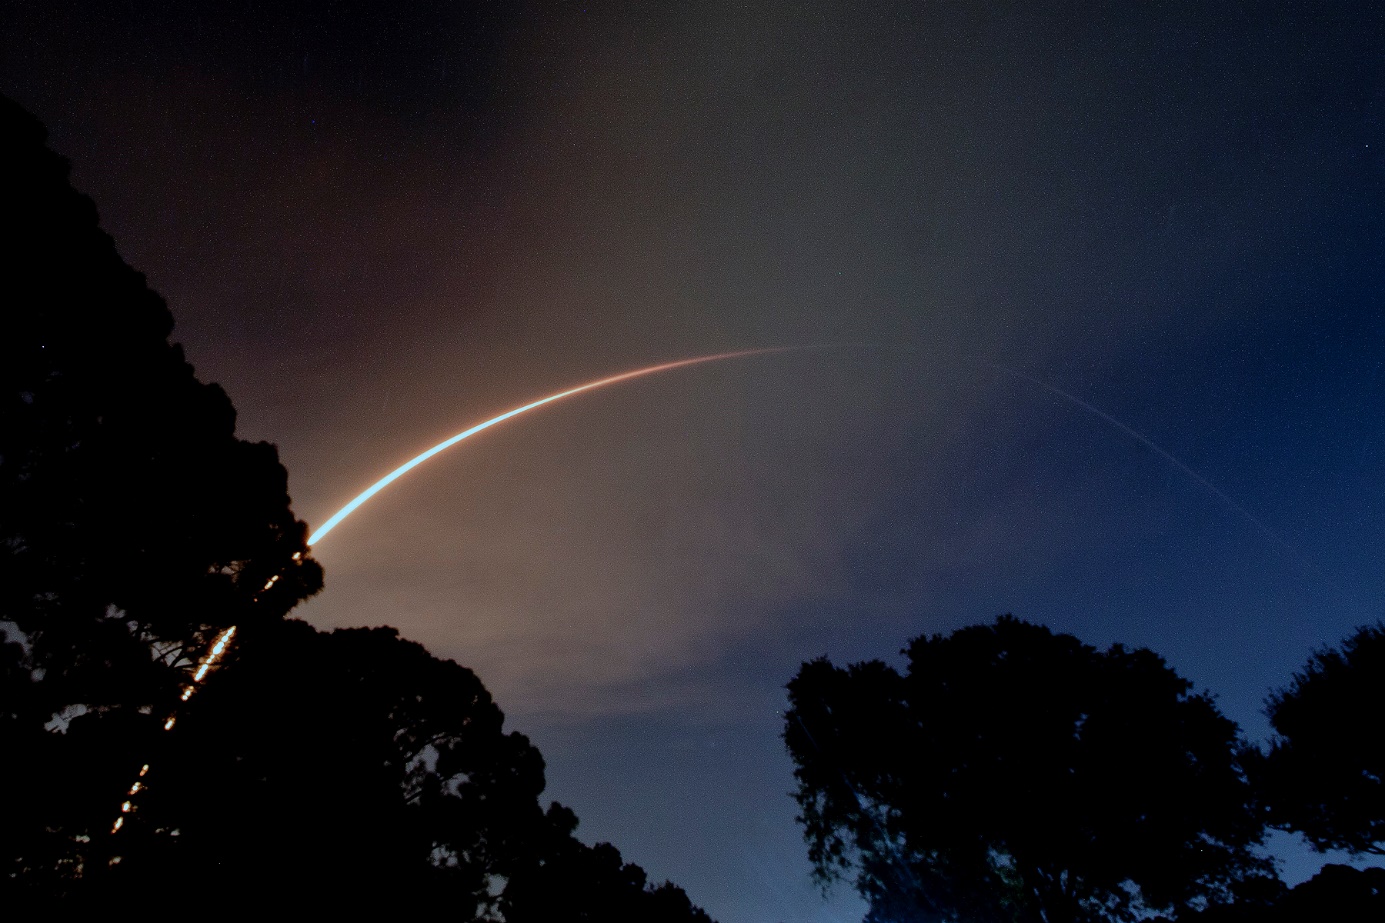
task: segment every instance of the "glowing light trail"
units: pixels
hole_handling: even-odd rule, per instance
[[[316,543],[351,513],[385,487],[423,462],[467,438],[511,418],[553,402],[585,392],[621,382],[680,368],[713,362],[790,351],[820,348],[812,346],[789,346],[735,351],[668,362],[599,379],[546,397],[506,412],[461,432],[415,457],[380,479],[346,505],[308,538],[308,545]],[[237,629],[232,626],[220,635],[206,657],[202,660],[190,682],[182,691],[180,701],[187,702],[205,680],[209,672],[227,649]],[[111,830],[113,835],[124,826],[124,815],[136,810],[132,800],[125,800]],[[266,592],[273,588],[282,577],[279,573],[268,578],[260,592]],[[137,780],[127,793],[131,799],[144,789],[144,785]],[[175,726],[177,715],[173,714],[166,719],[162,729],[169,731]],[[303,557],[302,552],[294,552],[291,560],[298,563]],[[146,763],[138,774],[142,779],[150,769]]]
[[[204,681],[210,671],[225,652],[236,632],[236,626],[231,626],[219,635],[209,652],[202,660],[189,685],[185,686],[179,699],[185,703]],[[134,781],[128,792],[128,799],[122,803],[120,810],[122,815],[131,813],[134,809],[133,798],[146,787],[141,781]],[[164,731],[172,731],[177,719],[177,714],[168,716],[163,726]],[[117,833],[124,824],[124,816],[118,816],[111,830],[111,834]],[[141,779],[145,777],[149,771],[149,764],[144,764],[137,775]],[[293,560],[298,560],[301,556],[296,554]]]
[[[342,508],[308,538],[307,545],[315,544],[351,513],[385,487],[420,464],[465,439],[518,415],[577,394],[645,376],[706,363],[791,351],[823,348],[819,346],[789,346],[734,351],[667,362],[610,376],[556,393],[508,411],[474,426],[436,445],[400,466],[373,484]],[[180,698],[183,703],[189,700],[228,647],[236,631],[233,625],[219,637],[206,657],[202,660],[190,682],[183,690]],[[111,830],[113,835],[124,826],[124,816],[136,809],[131,800],[125,800]],[[280,573],[268,577],[260,592],[268,592],[281,579]],[[145,787],[137,780],[127,794],[132,799]],[[162,728],[167,732],[175,726],[177,714],[168,717]],[[150,769],[146,763],[138,774],[142,779]],[[294,562],[302,560],[302,551],[291,555]]]
[[[461,441],[508,419],[571,396],[621,382],[658,373],[705,363],[812,348],[807,346],[743,350],[673,361],[631,371],[600,379],[551,395],[508,411],[474,426],[434,446],[403,464],[370,486],[330,518],[308,538],[307,543],[313,545],[322,538],[356,509],[384,488],[417,466]]]

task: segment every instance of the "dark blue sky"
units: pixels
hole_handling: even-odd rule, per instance
[[[168,298],[190,359],[236,401],[242,435],[279,444],[299,515],[317,524],[392,464],[489,415],[572,384],[653,362],[738,348],[820,342],[876,344],[677,372],[546,409],[420,470],[318,546],[329,588],[300,612],[318,626],[386,623],[475,669],[549,761],[550,792],[579,812],[587,839],[610,839],[656,878],[673,877],[724,923],[854,919],[850,895],[816,898],[793,817],[791,768],[778,740],[782,687],[804,659],[892,657],[908,638],[1013,613],[1094,642],[1151,645],[1255,737],[1267,733],[1260,704],[1312,651],[1385,614],[1385,376],[1384,17],[1375,4],[868,4],[544,4],[145,4],[15,3],[0,13],[0,89],[40,115],[126,257]],[[1233,501],[1239,509],[1107,420],[1021,376],[1036,378],[1136,430]]]

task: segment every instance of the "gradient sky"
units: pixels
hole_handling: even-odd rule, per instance
[[[190,360],[234,399],[241,436],[278,444],[299,516],[316,525],[392,466],[494,413],[594,378],[684,356],[784,344],[852,344],[671,372],[549,406],[460,445],[392,486],[315,547],[328,587],[298,613],[320,627],[385,623],[474,669],[548,760],[549,793],[577,810],[586,840],[611,840],[656,879],[673,878],[723,923],[859,920],[861,905],[843,888],[824,903],[809,883],[779,730],[784,685],[804,659],[894,657],[906,639],[1012,613],[1099,644],[1151,645],[1258,739],[1266,734],[1262,700],[1317,648],[1385,615],[1385,14],[1377,3],[434,3],[80,2],[12,0],[0,12],[0,88],[41,117],[123,253],[169,301]],[[1230,499],[1225,499],[1079,401],[1139,432]],[[1312,869],[1282,838],[1293,878]]]

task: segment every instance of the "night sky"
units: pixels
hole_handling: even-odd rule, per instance
[[[278,444],[298,515],[316,526],[394,464],[495,413],[590,379],[684,356],[783,344],[848,344],[680,370],[549,406],[457,447],[388,489],[316,546],[328,587],[297,614],[319,627],[385,623],[474,669],[548,761],[549,794],[577,810],[585,840],[610,840],[659,881],[670,877],[723,923],[859,920],[863,907],[844,886],[825,903],[810,884],[780,732],[784,685],[805,658],[893,658],[908,638],[1013,614],[1098,644],[1150,645],[1256,738],[1268,733],[1261,704],[1314,650],[1385,614],[1385,12],[1375,3],[541,3],[73,2],[12,0],[0,10],[0,88],[41,118],[123,254],[168,300],[190,360],[235,401],[241,437]],[[1281,837],[1290,881],[1317,867]]]

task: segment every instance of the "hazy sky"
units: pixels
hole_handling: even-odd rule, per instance
[[[1261,703],[1312,651],[1385,614],[1385,309],[1384,17],[1378,4],[988,3],[145,3],[15,2],[0,11],[0,89],[40,115],[125,256],[169,301],[190,360],[236,402],[241,436],[278,444],[299,515],[316,525],[382,473],[433,443],[505,409],[592,378],[682,356],[784,344],[850,344],[677,371],[546,407],[453,449],[387,490],[316,546],[328,588],[298,613],[319,627],[386,623],[473,668],[548,759],[550,793],[578,811],[587,840],[609,839],[658,879],[673,878],[723,923],[859,920],[860,906],[843,890],[825,904],[810,887],[779,730],[782,687],[804,659],[893,657],[908,638],[1012,613],[1096,643],[1151,645],[1257,738],[1266,732]],[[1134,428],[1241,508],[1102,417],[1012,372],[1034,377]]]

